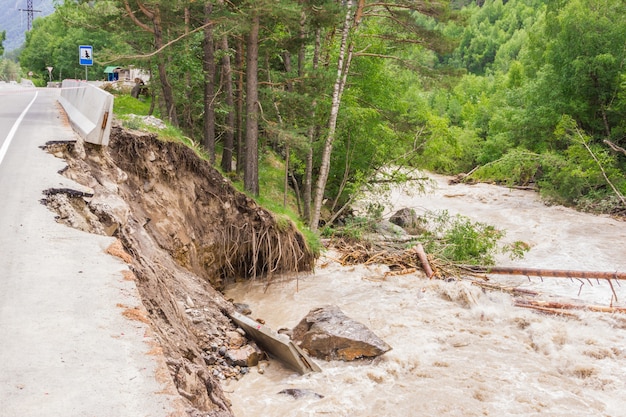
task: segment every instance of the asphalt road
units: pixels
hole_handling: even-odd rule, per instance
[[[52,212],[40,202],[43,190],[58,187],[81,188],[57,173],[65,163],[39,148],[49,140],[75,140],[74,132],[62,120],[57,100],[59,89],[27,89],[0,83],[0,417],[84,417],[167,416],[180,413],[168,377],[162,356],[148,353],[154,348],[150,331],[145,324],[125,318],[122,314],[125,308],[141,305],[134,282],[123,279],[122,272],[128,268],[122,261],[103,252],[113,242],[112,238],[87,234],[56,223]]]

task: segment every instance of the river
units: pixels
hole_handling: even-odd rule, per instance
[[[237,417],[268,416],[464,416],[626,416],[626,315],[577,311],[571,317],[553,316],[514,306],[511,295],[497,292],[485,292],[465,281],[451,282],[425,279],[422,273],[384,277],[386,266],[364,266],[344,267],[335,262],[336,255],[329,251],[319,261],[315,274],[276,278],[268,288],[261,281],[233,284],[226,292],[227,297],[251,305],[253,318],[261,318],[273,329],[294,327],[312,308],[336,303],[347,315],[363,323],[394,348],[375,360],[350,362],[316,360],[323,372],[300,376],[273,360],[252,369],[245,377],[224,386]],[[561,206],[545,206],[533,192],[485,184],[449,185],[446,177],[432,175],[437,185],[431,193],[416,195],[408,188],[394,190],[387,200],[394,209],[409,207],[418,212],[443,210],[496,226],[507,233],[502,242],[524,241],[531,247],[523,259],[513,260],[504,255],[498,256],[497,265],[537,268],[626,272],[626,222],[578,212]],[[580,282],[567,279],[512,277],[501,276],[492,280],[540,291],[542,300],[582,301],[588,304],[626,306],[626,285],[614,284],[617,301],[611,299],[613,293],[605,282]],[[296,399],[278,392],[287,388],[307,389],[324,397],[309,395]]]

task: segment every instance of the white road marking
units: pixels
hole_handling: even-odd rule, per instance
[[[3,160],[13,138],[20,124],[28,111],[32,105],[35,101],[38,95],[38,90],[35,95],[31,101],[23,111],[13,125],[6,138],[3,144],[0,148],[0,165],[2,164]]]

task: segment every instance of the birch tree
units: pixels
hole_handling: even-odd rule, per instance
[[[317,230],[321,212],[327,180],[330,169],[330,162],[333,145],[335,139],[337,123],[337,119],[341,102],[341,98],[344,88],[352,57],[352,47],[348,45],[348,40],[351,29],[357,23],[354,18],[356,15],[353,10],[353,0],[348,0],[346,4],[346,12],[342,30],[337,67],[336,77],[334,82],[330,113],[328,126],[328,130],[322,151],[321,163],[315,189],[315,195],[313,203],[313,208],[309,225],[312,230]],[[364,1],[360,0],[359,7],[361,8]]]
[[[333,147],[338,135],[344,135],[344,132],[338,132],[338,120],[344,92],[350,72],[353,58],[389,60],[394,61],[404,67],[413,67],[411,60],[393,54],[369,52],[368,48],[374,43],[383,42],[398,53],[404,48],[411,47],[438,50],[445,50],[451,46],[442,34],[421,25],[418,16],[423,15],[439,19],[447,18],[447,5],[440,1],[415,1],[401,0],[381,2],[361,0],[345,1],[345,12],[337,56],[337,64],[325,137],[321,151],[321,160],[315,187],[315,193],[309,225],[312,230],[317,230],[321,215],[322,207],[326,197],[329,175],[332,169]],[[378,24],[380,30],[365,34],[362,29],[367,23],[367,27]],[[376,172],[379,168],[373,164],[365,169],[370,172]],[[362,44],[361,50],[355,51],[356,43]],[[419,65],[411,70],[417,74]],[[346,181],[347,170],[342,181]],[[370,36],[365,40],[364,35]],[[355,36],[358,30],[359,36]],[[333,199],[337,202],[337,196]],[[342,186],[340,190],[346,189]]]

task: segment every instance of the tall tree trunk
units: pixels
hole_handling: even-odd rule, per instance
[[[290,77],[290,73],[292,69],[291,54],[289,51],[284,51],[283,54],[284,69],[286,74],[287,79],[286,80],[286,91],[291,92],[293,91],[293,82]]]
[[[181,103],[182,107],[182,119],[181,123],[184,129],[192,135],[192,140],[195,133],[193,127],[192,104],[189,100],[185,100]],[[187,35],[185,39],[186,49],[188,52],[190,49],[190,44],[188,36],[190,31],[190,11],[188,7],[184,7],[184,22],[185,24],[184,29],[185,35]],[[184,75],[185,83],[184,85],[185,91],[189,92],[191,88],[191,74],[189,70],[187,70]]]
[[[286,144],[285,151],[285,161],[284,182],[283,203],[283,207],[287,206],[288,193],[289,183],[289,172],[290,168],[289,164],[290,154],[290,149],[288,144]]]
[[[166,60],[162,53],[159,53],[157,59],[157,66],[160,82],[161,80],[164,101],[168,120],[175,126],[179,126],[174,97],[173,90],[168,78],[166,68]],[[160,15],[158,8],[155,12],[154,25],[154,31],[155,49],[160,50],[164,45]]]
[[[224,101],[228,108],[228,112],[226,118],[223,149],[221,165],[224,172],[231,172],[232,168],[234,141],[235,123],[235,116],[232,75],[231,62],[229,48],[228,38],[225,34],[222,38],[222,48],[223,52],[222,65],[222,83],[224,87]]]
[[[256,196],[259,196],[258,159],[258,121],[259,117],[258,96],[258,49],[260,20],[258,12],[255,11],[252,20],[252,24],[248,36],[246,60],[247,75],[246,86],[246,128],[244,178],[244,190]]]
[[[308,142],[309,140],[305,164],[305,172],[303,184],[303,216],[305,221],[309,222],[311,218],[312,188],[313,158],[313,150],[316,134],[316,130],[314,121],[316,116],[317,101],[313,99],[310,116],[311,124],[307,132]],[[319,58],[321,43],[321,29],[317,27],[316,31],[314,52],[313,59],[313,69],[317,70],[319,63]],[[299,64],[299,77],[303,77],[303,70],[304,64]],[[299,55],[299,60],[304,60],[304,44]],[[304,27],[301,28],[303,38]]]
[[[245,160],[244,149],[244,139],[243,135],[244,123],[244,75],[245,71],[244,64],[244,42],[242,37],[237,40],[237,46],[235,58],[238,77],[237,78],[236,114],[236,126],[237,158],[237,172],[241,173],[244,169]]]
[[[287,207],[287,200],[289,187],[290,163],[290,139],[286,138],[284,146],[285,146],[285,162],[284,179],[283,202],[283,207]],[[291,61],[291,55],[289,51],[284,51],[283,56],[285,73],[287,77],[286,90],[288,92],[293,92],[293,82],[289,79],[292,68]],[[282,130],[284,126],[283,121],[279,111],[278,104],[274,102],[277,113],[277,117]],[[270,73],[268,65],[268,79]]]
[[[348,37],[352,24],[352,12],[353,0],[348,0],[346,16],[344,22],[337,67],[337,75],[334,85],[328,127],[328,131],[322,152],[322,158],[318,177],[315,190],[315,196],[311,215],[310,226],[311,230],[317,230],[320,218],[323,199],[330,168],[330,160],[336,133],[337,119],[346,77],[349,70],[350,62],[350,54],[347,45]]]
[[[205,6],[204,24],[206,25],[204,29],[203,55],[204,85],[204,146],[209,154],[211,164],[215,163],[215,127],[214,96],[215,68],[214,53],[213,26],[211,23],[212,5],[209,1]]]
[[[149,88],[150,98],[150,105],[148,113],[149,116],[152,116],[154,113],[155,105],[158,99],[156,92],[154,88]],[[153,74],[151,69],[149,71],[149,78],[151,79],[153,78]],[[152,67],[152,66],[150,63],[149,68],[153,68]]]
[[[299,35],[301,44],[298,53],[298,76],[301,77],[304,72],[304,66],[306,47],[306,42],[305,44],[306,36],[306,24],[307,16],[305,10],[302,10],[300,19],[299,23],[300,27],[300,31]]]

